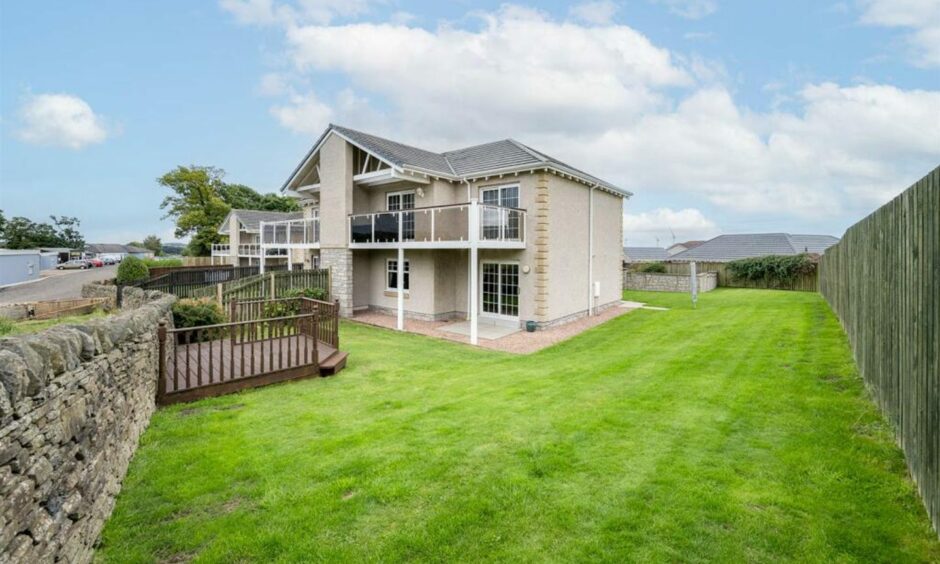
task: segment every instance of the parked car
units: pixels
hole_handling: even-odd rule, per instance
[[[57,269],[61,270],[74,269],[87,269],[91,267],[91,264],[87,261],[83,259],[73,259],[58,265]]]
[[[103,267],[105,264],[103,260],[96,258],[92,258],[87,261],[94,267]]]
[[[102,258],[102,260],[105,265],[114,265],[118,263],[118,261],[115,257],[111,256],[106,256]]]

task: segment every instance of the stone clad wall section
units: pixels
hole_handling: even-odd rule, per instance
[[[130,301],[141,300],[141,306],[81,324],[56,326],[41,333],[0,338],[0,530],[0,562],[89,562],[104,522],[109,516],[130,460],[154,410],[158,363],[157,325],[161,319],[167,319],[175,297],[134,289],[141,294]],[[105,290],[94,289],[95,297],[104,297]]]
[[[623,290],[663,291],[668,292],[690,292],[690,276],[678,274],[646,273],[625,272],[623,278]],[[717,287],[718,274],[713,272],[697,274],[698,290],[701,293],[713,290]]]

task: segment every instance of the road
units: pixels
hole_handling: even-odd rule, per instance
[[[88,282],[107,279],[115,277],[117,267],[112,265],[85,270],[51,270],[42,272],[43,278],[35,282],[0,288],[0,303],[15,303],[62,299],[81,298],[81,287]]]

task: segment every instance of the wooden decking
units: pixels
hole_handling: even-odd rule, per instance
[[[203,342],[177,345],[173,356],[167,360],[163,405],[210,397],[284,381],[335,374],[344,368],[348,354],[306,335],[292,335],[285,337],[241,343],[234,343],[227,339],[212,340]]]

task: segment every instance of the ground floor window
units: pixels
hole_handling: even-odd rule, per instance
[[[320,268],[320,256],[318,255],[313,255],[311,261],[313,271],[314,270],[319,270]]]
[[[398,289],[399,265],[397,259],[387,259],[387,290],[394,291]],[[403,261],[403,268],[401,273],[403,277],[403,289],[407,291],[410,289],[410,265],[408,260]]]
[[[519,265],[515,263],[505,263],[483,262],[482,267],[482,313],[511,317],[519,317]]]

